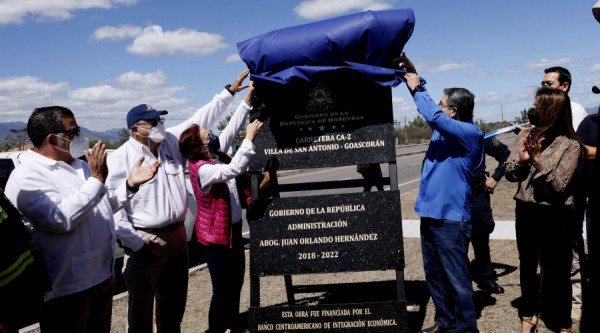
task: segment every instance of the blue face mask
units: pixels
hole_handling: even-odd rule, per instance
[[[220,144],[219,137],[211,133],[209,135],[209,139],[208,148],[209,152],[216,153],[218,152],[220,148]]]

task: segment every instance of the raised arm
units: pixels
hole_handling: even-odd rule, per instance
[[[235,78],[231,84],[226,86],[219,94],[215,95],[211,101],[199,109],[189,118],[176,126],[170,127],[167,130],[178,138],[184,130],[188,128],[193,124],[197,124],[199,127],[208,129],[212,128],[220,117],[225,111],[234,98],[234,94],[243,90],[249,87],[249,84],[243,84],[243,82],[249,74],[249,70],[245,70]]]

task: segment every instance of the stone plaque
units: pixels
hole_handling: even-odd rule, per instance
[[[257,154],[251,159],[250,170],[262,170],[270,157],[277,159],[279,170],[338,166],[372,162],[379,162],[383,163],[395,160],[395,149],[391,95],[391,88],[378,85],[367,79],[357,72],[345,70],[318,74],[311,82],[297,80],[286,86],[267,82],[256,82],[256,91],[257,99],[253,102],[254,108],[250,120],[259,119],[265,122],[264,130],[253,140],[257,148]]]
[[[251,333],[264,332],[321,332],[325,331],[346,332],[376,332],[380,333],[393,332],[408,333],[406,306],[406,302],[394,302],[358,303],[326,305],[292,306],[284,306],[256,308],[250,308],[250,322],[249,329]]]
[[[379,192],[357,193],[285,198],[276,198],[267,207],[262,219],[249,221],[250,229],[251,264],[250,273],[253,276],[360,271],[393,269],[402,270],[404,266],[403,241],[399,191],[377,191]]]

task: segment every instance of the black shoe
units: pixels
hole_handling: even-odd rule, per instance
[[[502,286],[498,285],[496,281],[485,281],[477,284],[478,288],[485,291],[492,293],[501,294],[505,292],[504,288]]]
[[[457,329],[453,328],[441,328],[436,325],[433,326],[422,330],[421,329],[420,333],[455,333]]]

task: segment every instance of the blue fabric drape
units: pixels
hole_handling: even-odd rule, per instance
[[[415,22],[413,10],[407,9],[381,11],[369,11],[287,28],[273,31],[236,44],[239,54],[250,70],[252,80],[286,84],[296,79],[300,79],[310,81],[312,76],[318,73],[346,68],[356,70],[374,82],[384,86],[396,86],[402,82],[405,71],[392,68],[392,60],[399,57],[406,43],[412,34]]]

